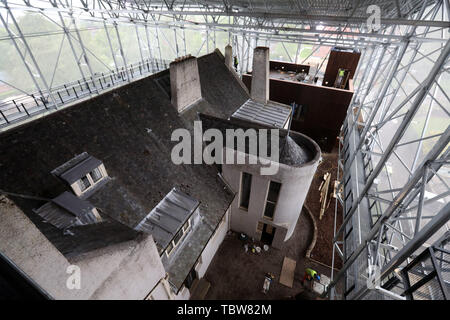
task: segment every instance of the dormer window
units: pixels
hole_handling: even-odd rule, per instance
[[[105,168],[102,162],[94,157],[85,152],[70,160],[56,169],[52,171],[52,173],[67,183],[72,189],[75,195],[83,197],[89,196],[94,189],[108,176]]]
[[[63,230],[76,226],[93,224],[103,221],[97,210],[89,201],[80,199],[73,194],[66,191],[37,209],[33,210],[36,213],[47,222],[56,227]]]
[[[165,253],[167,257],[180,248],[190,230],[193,229],[194,218],[192,217],[194,213],[198,214],[199,201],[178,190],[173,188],[159,203],[135,228],[135,230],[144,232],[152,235],[157,245],[161,256]]]

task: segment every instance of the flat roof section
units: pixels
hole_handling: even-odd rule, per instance
[[[291,112],[291,108],[287,106],[280,104],[272,102],[271,101],[266,104],[261,103],[248,99],[238,110],[233,113],[232,117],[265,125],[281,128],[285,128],[286,124],[288,123]]]

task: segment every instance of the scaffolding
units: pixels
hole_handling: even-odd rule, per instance
[[[337,273],[332,270],[332,281],[326,292],[331,299],[397,299],[414,298],[400,271],[409,265],[449,229],[450,208],[449,167],[450,104],[449,51],[450,6],[448,0],[335,0],[331,1],[287,0],[274,1],[252,0],[0,0],[0,50],[5,53],[0,59],[0,132],[106,91],[167,68],[169,61],[181,56],[207,54],[230,43],[239,62],[238,74],[251,71],[253,49],[257,46],[270,46],[280,59],[296,63],[308,63],[323,48],[342,47],[360,50],[361,58],[354,80],[355,92],[339,137],[339,185],[336,205],[335,234],[333,241],[333,268],[337,259],[342,259],[343,266]],[[374,7],[379,10],[380,18],[375,29],[367,22]],[[343,206],[344,217],[338,217],[336,206]]]

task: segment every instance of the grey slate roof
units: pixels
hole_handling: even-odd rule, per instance
[[[232,117],[249,121],[261,124],[275,127],[280,128],[284,128],[287,123],[288,123],[291,112],[291,108],[288,106],[273,102],[269,101],[265,104],[249,99],[234,113],[233,113]]]
[[[250,97],[229,71],[218,54],[212,53],[198,59],[203,100],[182,114],[178,114],[167,96],[154,81],[155,75],[132,83],[0,134],[0,189],[11,192],[53,198],[67,190],[66,186],[50,172],[76,155],[87,152],[104,163],[110,179],[86,199],[97,208],[104,221],[98,223],[72,227],[73,236],[64,236],[61,230],[43,220],[33,209],[41,207],[44,203],[34,200],[10,197],[23,211],[58,250],[69,258],[89,251],[132,239],[141,233],[133,230],[173,187],[199,201],[204,223],[210,227],[203,229],[207,233],[198,238],[186,261],[180,259],[180,265],[186,266],[175,276],[185,279],[192,266],[191,261],[195,261],[234,197],[224,186],[214,166],[200,165],[174,165],[171,160],[171,149],[177,143],[171,141],[171,132],[177,128],[192,128],[192,120],[196,118],[197,111],[227,118]]]

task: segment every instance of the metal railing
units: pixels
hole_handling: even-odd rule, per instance
[[[31,117],[41,113],[55,111],[60,107],[80,100],[86,97],[97,95],[112,88],[117,87],[168,68],[170,61],[158,59],[147,59],[134,64],[104,73],[95,73],[93,77],[85,78],[53,88],[48,91],[37,92],[27,95],[20,96],[10,100],[0,102],[0,129],[4,129],[10,126],[21,122]]]

